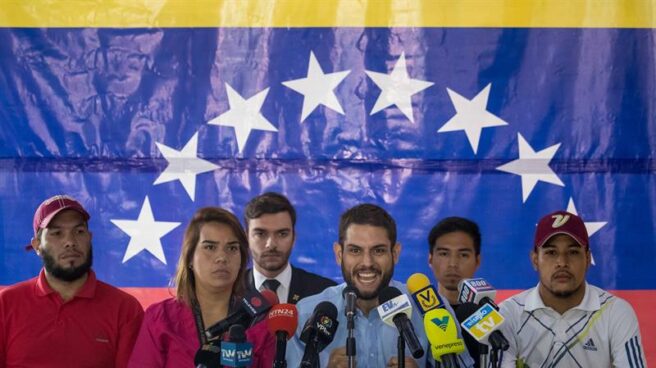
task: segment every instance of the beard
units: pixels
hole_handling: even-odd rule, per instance
[[[93,256],[92,255],[92,247],[90,246],[87,258],[82,264],[76,267],[70,267],[66,268],[59,266],[53,256],[49,252],[42,248],[41,249],[42,258],[44,267],[49,274],[58,279],[67,282],[71,282],[79,279],[88,273],[91,268]]]
[[[290,251],[286,253],[275,250],[273,251],[267,251],[260,254],[256,262],[261,268],[269,272],[276,272],[281,271],[287,266],[289,258],[291,252],[291,248]],[[279,258],[276,260],[271,260],[268,256],[276,256]]]
[[[352,274],[347,272],[342,261],[341,268],[343,277],[347,285],[355,289],[357,295],[359,299],[368,300],[372,300],[377,299],[380,293],[384,288],[388,287],[391,280],[393,276],[393,267],[389,272],[385,273],[374,267],[363,269],[354,270],[353,274],[359,271],[369,271],[378,273],[382,274],[381,282],[379,286],[372,292],[364,293],[357,288],[353,281]]]

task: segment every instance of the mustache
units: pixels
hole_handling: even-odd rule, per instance
[[[555,273],[554,273],[552,277],[553,278],[560,277],[558,276],[563,276],[574,277],[572,276],[574,275],[567,271],[559,271]]]

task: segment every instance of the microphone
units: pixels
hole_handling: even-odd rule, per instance
[[[416,335],[410,319],[412,315],[412,307],[407,296],[398,289],[393,287],[387,287],[379,293],[379,299],[381,304],[376,308],[383,322],[391,326],[395,326],[403,337],[408,348],[415,359],[421,358],[425,353]]]
[[[260,292],[252,290],[247,292],[244,296],[239,299],[237,310],[225,318],[224,320],[220,321],[206,329],[205,333],[208,339],[212,339],[225,333],[233,325],[237,324],[249,327],[263,318],[273,305],[278,304],[278,299],[275,293],[268,290]]]
[[[334,304],[325,301],[318,304],[310,317],[306,322],[301,333],[300,340],[306,344],[300,367],[317,367],[319,364],[319,358],[318,354],[334,339],[335,333],[339,324],[337,320],[337,309]]]
[[[490,304],[498,309],[498,308],[494,302],[496,295],[496,289],[483,278],[473,278],[471,279],[464,279],[460,281],[458,285],[459,293],[459,302],[464,303],[471,302],[480,305],[481,302]]]
[[[238,325],[232,325],[229,329],[228,336],[228,340],[221,343],[221,359],[220,361],[221,365],[228,367],[246,367],[250,365],[252,361],[253,345],[246,341],[245,330],[243,326],[236,324]]]
[[[492,346],[493,350],[501,350],[505,351],[509,348],[509,344],[507,340],[499,330],[500,326],[504,323],[504,318],[492,305],[485,303],[470,316],[461,323],[461,326],[473,337],[480,343],[488,343]]]
[[[296,306],[292,304],[277,304],[279,305],[274,305],[268,314],[267,321],[267,327],[270,333],[276,336],[276,354],[273,366],[275,368],[284,368],[287,366],[285,358],[287,341],[294,335],[298,324],[298,315]]]
[[[481,350],[481,344],[468,333],[463,333],[462,336],[466,347],[472,358],[474,358],[475,362],[479,362],[481,355],[487,355],[486,347]],[[454,309],[456,317],[459,323],[463,322],[478,310],[478,306],[473,303],[463,303],[458,306],[458,308]],[[486,365],[482,365],[479,363],[479,367],[486,367]]]
[[[445,308],[436,308],[427,312],[424,317],[424,326],[428,340],[431,345],[431,351],[434,359],[448,367],[451,366],[458,366],[456,355],[464,352],[465,346],[462,339],[458,338],[456,323],[452,315]]]
[[[444,308],[444,304],[442,300],[433,285],[431,285],[427,276],[421,273],[415,273],[410,276],[406,282],[408,290],[411,294],[415,304],[418,306],[422,316],[423,315],[430,310],[437,308]]]
[[[498,329],[504,321],[503,316],[498,312],[499,308],[494,301],[496,294],[496,289],[483,278],[477,278],[473,279],[462,279],[458,287],[460,290],[459,301],[467,300],[479,305],[480,309],[467,319],[468,325],[472,330],[464,326],[465,320],[461,324],[470,335],[480,342],[488,342],[491,346],[493,350],[507,350],[509,346],[508,341]]]
[[[208,344],[203,345],[196,353],[194,359],[194,366],[197,368],[220,368],[221,353],[221,349],[220,342],[215,341],[218,345],[213,342]]]
[[[343,291],[343,297],[345,300],[345,315],[348,319],[352,319],[355,315],[356,304],[357,296],[356,289],[351,286],[346,286]]]

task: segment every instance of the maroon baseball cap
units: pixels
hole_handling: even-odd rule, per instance
[[[72,197],[64,195],[56,195],[47,199],[40,204],[34,215],[33,224],[34,236],[36,237],[38,230],[41,229],[46,228],[53,218],[62,211],[69,209],[79,212],[83,217],[85,221],[89,220],[90,216],[80,203]],[[27,245],[26,249],[31,249],[31,245]]]
[[[544,216],[538,223],[535,235],[534,248],[536,250],[543,245],[552,237],[559,234],[565,234],[571,237],[584,248],[589,248],[589,240],[587,231],[583,220],[577,215],[564,211],[557,211]]]

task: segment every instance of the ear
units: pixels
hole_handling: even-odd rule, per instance
[[[431,269],[432,267],[432,252],[429,252],[428,255],[428,264]]]
[[[333,249],[335,257],[336,262],[339,266],[340,265],[342,264],[343,250],[343,246],[337,242],[336,241],[333,245]]]
[[[88,231],[90,240],[90,242],[93,238],[93,233],[90,231]]]
[[[34,237],[31,240],[30,244],[34,250],[39,256],[40,254],[39,248],[40,244],[40,240],[38,238]]]
[[[534,250],[533,249],[530,253],[530,255],[531,263],[535,271],[538,271],[538,252]]]
[[[481,262],[481,258],[480,253],[475,256],[476,258],[476,265],[475,270],[479,270],[478,269],[480,266]]]
[[[402,248],[401,243],[397,242],[392,248],[392,253],[394,264],[397,264],[398,262],[401,251]]]

